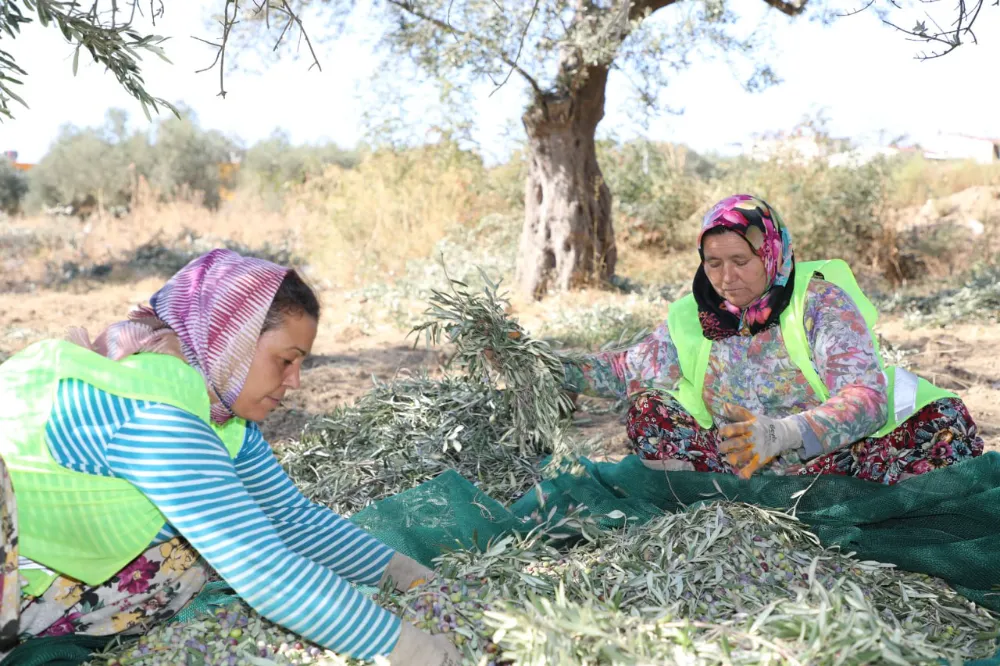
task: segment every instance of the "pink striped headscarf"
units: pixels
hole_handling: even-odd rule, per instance
[[[234,416],[231,407],[245,383],[264,321],[274,297],[289,269],[267,261],[243,256],[226,249],[217,249],[195,259],[173,276],[150,300],[150,306],[139,306],[130,312],[127,320],[112,325],[103,331],[92,344],[83,328],[70,329],[68,339],[116,361],[141,352],[171,353],[182,358],[203,375],[208,388],[219,400],[213,402],[211,416],[214,423],[223,424]]]

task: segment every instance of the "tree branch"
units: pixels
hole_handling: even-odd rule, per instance
[[[454,27],[450,23],[429,15],[416,8],[406,0],[386,0],[388,4],[408,13],[415,17],[429,22],[450,34],[460,36],[468,37],[480,44],[480,39],[475,35]],[[535,79],[524,70],[517,62],[500,53],[497,57],[514,71],[518,72],[528,83],[539,97],[545,93]],[[535,2],[535,10],[537,10],[538,2]],[[522,46],[524,37],[522,35]],[[531,15],[534,16],[534,10]],[[527,30],[526,26],[525,35]]]
[[[977,43],[977,37],[973,30],[974,25],[986,0],[974,0],[967,4],[967,0],[957,0],[957,17],[947,29],[940,25],[929,13],[925,12],[933,30],[929,31],[926,21],[917,21],[913,29],[906,29],[888,19],[880,18],[884,24],[908,36],[909,41],[930,43],[944,45],[943,49],[929,54],[921,53],[915,57],[920,60],[928,60],[941,57],[951,52],[963,43],[963,37],[967,37],[973,43]],[[871,7],[875,0],[865,0],[864,7],[839,15],[844,16],[854,15]],[[896,0],[885,0],[897,10],[903,9],[901,3]],[[925,4],[931,4],[938,0],[919,0]],[[1000,6],[1000,0],[995,0],[992,6]],[[769,4],[776,0],[763,0]]]
[[[535,79],[519,66],[516,62],[512,62],[502,57],[502,60],[511,67],[513,71],[515,71],[521,75],[533,89],[536,95],[540,97],[544,95],[544,92]]]
[[[798,5],[786,2],[782,0],[764,0],[765,3],[783,13],[792,17],[800,15],[805,9],[808,3],[808,0],[804,0],[801,4]]]
[[[32,0],[23,4],[35,12],[42,27],[51,26],[58,29],[66,40],[74,46],[73,72],[76,74],[80,52],[85,49],[96,62],[102,65],[115,76],[120,85],[139,102],[147,118],[151,118],[149,108],[158,111],[160,105],[173,109],[169,102],[149,95],[140,70],[140,48],[167,60],[161,45],[167,39],[153,34],[141,34],[131,24],[139,10],[138,3],[142,0],[111,0],[109,10],[102,10],[98,0],[85,3],[78,0]],[[0,116],[11,117],[8,101],[13,100],[27,106],[11,89],[11,85],[21,85],[21,80],[15,77],[25,75],[8,52],[0,51]],[[22,13],[18,2],[2,0],[0,4],[0,30],[14,39],[18,37],[21,25],[34,21]],[[121,1],[128,2],[130,11],[119,5]],[[151,11],[156,11],[151,3]]]
[[[282,4],[282,9],[288,16],[288,22],[285,28],[282,32],[283,35],[293,23],[297,25],[299,29],[300,41],[304,39],[312,57],[313,61],[309,68],[316,67],[319,71],[323,71],[314,48],[306,30],[300,18],[291,8],[287,0],[281,0]],[[273,50],[278,48],[279,43],[276,43]]]
[[[637,0],[630,6],[628,17],[630,21],[644,17],[647,10],[650,14],[658,10],[678,2],[680,0]]]
[[[207,67],[201,70],[196,70],[196,74],[211,70],[218,62],[219,68],[219,76],[220,92],[216,94],[224,99],[227,94],[224,87],[225,53],[230,34],[233,26],[237,24],[236,18],[238,14],[239,6],[238,0],[226,0],[224,10],[224,16],[221,22],[223,31],[221,44],[215,45],[217,49],[216,56],[212,63]],[[231,5],[233,9],[233,18],[230,19],[229,14]],[[211,44],[205,40],[196,37],[194,38],[207,44]]]
[[[629,13],[629,19],[634,20],[642,18],[647,10],[651,13],[668,6],[674,4],[680,0],[638,0],[632,4]],[[763,0],[769,5],[787,15],[792,16],[796,16],[802,13],[809,1],[805,0],[799,5],[789,3],[782,0]]]
[[[284,14],[287,19],[271,50],[276,51],[283,42],[290,28],[294,25],[299,28],[300,40],[305,40],[312,59],[309,69],[315,67],[322,71],[316,52],[301,20],[287,0],[275,0],[272,7],[272,0],[265,0],[259,3],[254,0],[252,12],[255,17],[263,14],[266,29],[270,27],[270,11],[273,9]],[[225,0],[223,17],[220,21],[222,29],[221,43],[214,43],[195,36],[192,38],[218,49],[211,65],[196,71],[200,73],[211,70],[218,65],[220,90],[218,95],[225,98],[227,94],[224,85],[226,52],[233,27],[240,23],[239,16],[240,0]]]
[[[517,52],[514,58],[514,63],[518,62],[522,51],[525,38],[529,28],[537,12],[540,0],[535,0],[531,14],[525,25],[520,38]],[[516,64],[512,66],[504,80],[498,84],[490,94],[491,96],[504,85],[505,85],[517,66]],[[541,94],[536,84],[535,89],[537,94]],[[450,4],[449,9],[450,12]]]
[[[971,10],[967,5],[965,0],[958,0],[958,16],[953,25],[954,29],[944,29],[928,13],[928,17],[937,29],[935,33],[928,32],[924,22],[917,22],[916,26],[909,31],[890,21],[883,19],[883,23],[909,36],[910,41],[918,41],[942,44],[947,48],[929,54],[923,53],[915,57],[921,60],[928,60],[943,57],[957,48],[963,43],[962,39],[963,35],[968,35],[974,44],[978,42],[973,30],[973,26],[983,6],[984,0],[975,0]]]
[[[837,16],[844,18],[852,16],[863,12],[871,7],[875,2],[875,0],[868,0],[868,2],[863,6],[857,9],[851,10],[846,12],[838,13]]]
[[[947,47],[942,51],[933,53],[929,55],[916,56],[922,60],[934,59],[946,55],[959,46],[961,42],[957,40],[953,41],[951,37],[941,37],[943,33],[935,35],[929,35],[925,32],[917,32],[905,29],[887,20],[882,20],[885,24],[904,34],[909,35],[909,41],[935,42],[943,44]]]

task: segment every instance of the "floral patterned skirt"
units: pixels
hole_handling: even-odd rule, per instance
[[[883,438],[869,437],[841,449],[817,457],[805,463],[785,467],[781,473],[806,475],[827,474],[845,475],[891,485],[903,479],[982,455],[985,446],[966,407],[960,399],[943,399],[928,404]],[[637,454],[648,461],[657,461],[659,467],[667,469],[733,473],[733,469],[717,449],[721,439],[716,428],[702,428],[682,406],[670,397],[646,394],[633,401],[626,419],[627,433]]]
[[[209,567],[185,540],[177,538],[151,547],[103,584],[92,586],[60,575],[40,597],[22,596],[18,567],[18,550],[15,500],[5,466],[0,460],[0,527],[0,559],[3,563],[0,594],[3,602],[0,612],[0,658],[20,641],[36,637],[57,636],[74,633],[93,635],[136,634],[146,632],[149,627],[174,616],[202,589],[208,578]]]

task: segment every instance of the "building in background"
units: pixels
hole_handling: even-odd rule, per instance
[[[971,160],[981,164],[989,164],[1000,160],[1000,138],[992,138],[978,137],[955,133],[940,133],[921,142],[925,158],[939,160]]]
[[[795,163],[806,163],[848,150],[851,145],[851,139],[825,136],[808,127],[799,127],[791,132],[770,133],[757,136],[748,144],[739,144],[741,154],[757,161],[768,161],[774,159],[785,160]]]
[[[17,150],[6,150],[2,152],[4,157],[14,164],[15,169],[22,171],[28,171],[32,168],[32,164],[19,163],[17,160],[18,154]]]
[[[833,166],[858,166],[879,157],[891,157],[902,153],[919,154],[929,160],[952,161],[970,161],[981,164],[991,164],[1000,162],[1000,139],[941,132],[924,138],[912,145],[902,145],[895,141],[883,146],[878,142],[863,142],[855,145],[850,139],[826,137],[806,130],[799,129],[792,133],[780,133],[761,136],[746,144],[736,144],[743,155],[755,160],[764,161],[775,159],[796,163],[808,163],[815,160],[826,160]]]

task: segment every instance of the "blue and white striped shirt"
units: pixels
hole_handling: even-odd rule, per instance
[[[333,651],[363,659],[390,652],[399,638],[400,620],[355,590],[347,581],[368,585],[377,585],[394,551],[344,518],[307,500],[285,474],[259,429],[250,423],[241,450],[234,461],[214,431],[197,417],[173,406],[115,396],[74,378],[62,380],[46,432],[49,448],[58,463],[72,470],[130,480],[168,519],[154,544],[181,534],[249,605],[263,616]]]

